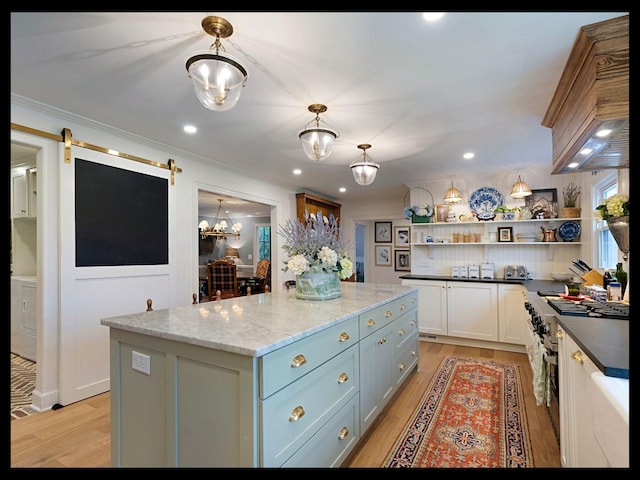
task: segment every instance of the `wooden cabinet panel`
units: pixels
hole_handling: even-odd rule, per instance
[[[301,223],[306,223],[305,218],[305,211],[314,215],[319,211],[325,216],[329,217],[330,213],[339,219],[340,215],[341,204],[318,196],[307,193],[296,193],[296,206],[297,216]]]

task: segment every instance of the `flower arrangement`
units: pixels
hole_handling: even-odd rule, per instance
[[[614,194],[607,199],[595,209],[594,214],[596,220],[608,220],[613,217],[628,216],[629,214],[629,205],[630,201],[628,196],[623,194]]]
[[[287,220],[285,224],[281,225],[278,233],[286,240],[282,248],[288,253],[289,259],[285,261],[283,271],[291,270],[297,276],[307,272],[337,272],[342,280],[349,278],[353,273],[353,264],[346,254],[346,247],[337,220],[332,213],[328,218],[319,212],[315,216],[305,211],[306,226],[302,224],[298,218],[293,221]]]
[[[424,217],[431,217],[433,214],[433,209],[432,205],[427,204],[419,207],[418,206],[404,207],[404,218],[408,220],[412,219],[413,215]]]

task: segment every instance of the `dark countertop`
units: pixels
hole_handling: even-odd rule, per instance
[[[400,279],[460,281],[490,283],[519,283],[525,286],[529,295],[543,301],[536,302],[536,307],[546,309],[543,313],[553,315],[557,318],[559,324],[576,342],[584,351],[599,369],[607,376],[629,379],[629,320],[620,320],[603,318],[583,317],[560,315],[551,307],[547,305],[543,298],[537,295],[537,291],[564,293],[564,283],[556,282],[549,280],[517,280],[493,279],[472,279],[446,276],[426,275],[402,275]]]

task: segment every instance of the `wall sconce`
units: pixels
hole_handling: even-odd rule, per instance
[[[311,104],[308,108],[309,111],[316,114],[315,120],[305,125],[305,128],[299,134],[306,155],[312,160],[320,161],[326,158],[330,155],[332,146],[336,138],[339,136],[337,132],[330,128],[327,123],[323,121],[328,128],[320,127],[320,119],[319,114],[327,111],[327,106],[320,104]],[[314,122],[315,126],[308,128]]]
[[[186,59],[186,67],[189,77],[192,79],[195,93],[202,105],[211,110],[220,112],[232,109],[237,103],[248,78],[247,70],[233,57],[221,54],[219,50],[226,51],[220,42],[220,38],[228,38],[233,32],[233,27],[226,19],[214,16],[207,16],[202,21],[202,28],[206,33],[215,37],[215,42],[211,45],[210,50],[199,51],[195,52]]]
[[[369,144],[361,144],[356,147],[363,150],[363,156],[362,160],[357,160],[351,163],[350,167],[352,171],[355,181],[360,185],[366,186],[371,184],[375,179],[377,172],[379,168],[379,164],[368,160],[366,150],[372,146]]]
[[[459,203],[462,199],[461,192],[453,186],[453,182],[451,182],[451,186],[447,191],[444,197],[444,201],[451,204]]]
[[[512,190],[510,195],[512,198],[519,199],[523,198],[532,194],[531,190],[527,184],[523,181],[521,179],[520,175],[518,175],[518,181],[513,185]]]

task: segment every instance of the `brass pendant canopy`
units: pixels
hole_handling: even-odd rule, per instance
[[[315,119],[307,124],[303,130],[299,133],[299,137],[302,142],[305,153],[312,160],[321,161],[328,157],[331,153],[331,149],[335,139],[339,136],[337,132],[328,126],[324,121],[320,119],[319,114],[324,113],[328,108],[322,104],[311,104],[308,108],[309,111],[316,114]],[[320,127],[320,121],[323,121],[327,127]],[[309,127],[312,123],[314,126]]]
[[[228,38],[233,32],[233,27],[226,19],[215,16],[208,16],[202,20],[202,28],[208,34],[215,37],[215,42],[211,45],[210,50],[199,51],[195,52],[187,58],[185,64],[189,77],[192,79],[195,93],[202,105],[211,110],[220,112],[229,110],[236,105],[248,78],[247,70],[240,64],[238,60],[229,55],[220,53],[226,51],[220,42],[220,38]]]

